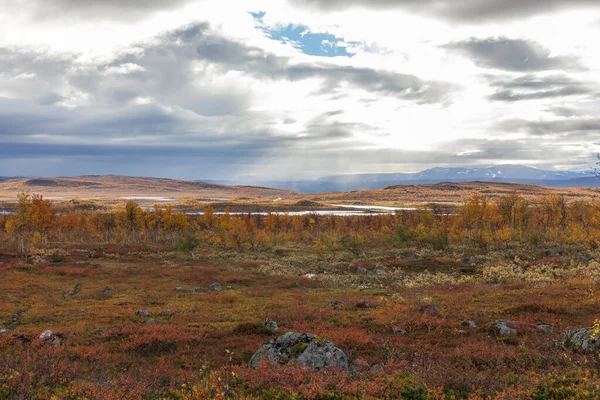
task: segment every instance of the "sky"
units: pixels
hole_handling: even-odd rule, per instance
[[[436,167],[520,164],[549,169],[590,170],[600,147],[600,5],[597,0],[177,0],[0,0],[0,176],[41,176],[113,174],[191,179],[246,180],[306,179],[336,174],[410,172]]]

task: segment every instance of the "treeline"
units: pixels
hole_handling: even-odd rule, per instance
[[[90,245],[117,244],[124,245],[145,244],[162,245],[192,251],[200,245],[223,246],[239,248],[264,248],[286,243],[299,243],[312,246],[317,250],[328,251],[344,249],[358,251],[365,246],[420,246],[443,249],[449,246],[471,246],[484,249],[499,248],[529,244],[537,245],[563,243],[578,243],[595,249],[600,232],[600,204],[582,201],[566,202],[564,197],[552,195],[544,198],[539,205],[534,206],[517,194],[506,195],[494,201],[475,193],[454,214],[443,213],[429,207],[414,211],[399,211],[394,214],[355,216],[292,216],[284,214],[247,215],[216,214],[209,205],[203,215],[189,215],[174,212],[170,207],[145,210],[131,200],[122,210],[111,212],[72,210],[58,212],[51,202],[38,195],[24,193],[19,196],[14,215],[0,215],[0,238],[3,248],[25,253],[34,249],[60,245]]]

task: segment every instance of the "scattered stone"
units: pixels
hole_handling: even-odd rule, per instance
[[[414,253],[410,253],[407,257],[408,260],[416,260],[417,258],[416,254]]]
[[[371,367],[371,371],[376,372],[381,372],[385,371],[386,367],[387,366],[383,363],[379,363],[381,364],[376,364]]]
[[[185,291],[185,288],[182,286],[177,286],[179,287],[175,287],[175,291],[177,292],[181,292]]]
[[[6,333],[7,331],[8,330],[4,328],[0,328],[0,335]]]
[[[376,275],[385,274],[387,271],[388,270],[384,267],[380,265],[377,265],[373,270],[371,273],[374,275]]]
[[[51,338],[53,334],[54,333],[50,330],[45,330],[39,337],[40,339],[47,340]]]
[[[289,286],[292,288],[300,288],[303,286],[300,283],[295,281],[296,282],[294,282]]]
[[[360,266],[356,268],[356,273],[359,274],[365,275],[369,273],[369,271],[365,268],[361,266]]]
[[[503,336],[508,336],[515,335],[518,333],[517,329],[509,326],[510,325],[514,325],[519,323],[514,321],[504,320],[498,320],[491,323],[489,327],[492,332],[498,335]]]
[[[392,328],[392,334],[395,335],[405,335],[409,333],[406,330],[398,328]]]
[[[582,255],[582,257],[581,257],[583,261],[589,262],[593,260],[594,260],[594,256],[591,254],[587,253],[587,254]]]
[[[498,320],[488,324],[488,330],[497,335],[502,336],[509,336],[518,334],[526,332],[548,332],[552,330],[552,326],[547,324],[533,324],[516,321],[506,320]]]
[[[104,288],[101,292],[102,293],[110,292],[115,291],[115,288],[111,286],[108,286]]]
[[[462,263],[465,264],[469,264],[471,263],[471,259],[468,257],[463,257],[461,260]]]
[[[289,332],[266,343],[254,354],[249,363],[249,367],[257,368],[263,360],[269,363],[285,365],[290,362],[295,362],[304,367],[312,369],[335,368],[347,370],[349,367],[349,360],[345,353],[331,342],[323,338],[310,334],[305,334],[294,332]]]
[[[367,301],[362,301],[356,304],[356,308],[366,309],[375,308],[378,306],[374,304]]]
[[[72,298],[77,296],[80,292],[82,288],[82,284],[81,283],[77,283],[79,284],[76,284],[73,291],[69,296]]]
[[[210,290],[212,291],[219,292],[223,290],[223,288],[221,284],[217,282],[213,282],[209,287]]]
[[[315,272],[315,274],[326,274],[326,270],[322,268],[318,268]]]
[[[332,300],[328,305],[329,307],[334,308],[338,307],[339,306],[344,306],[348,305],[344,302],[339,300]]]
[[[273,321],[265,321],[262,325],[268,330],[274,333],[275,331],[276,333],[279,329],[277,322]]]
[[[419,312],[425,314],[429,314],[433,316],[437,316],[441,313],[440,312],[437,306],[429,304],[428,305],[424,305],[419,308]]]
[[[136,312],[135,310],[135,315],[141,317],[151,317],[152,315],[152,313],[150,311],[146,310],[137,310]]]
[[[600,336],[594,334],[594,327],[586,327],[582,328],[568,331],[565,338],[564,342],[565,346],[578,350],[586,352],[595,351],[600,350]]]
[[[178,313],[179,313],[179,311],[175,311],[168,309],[169,310],[165,310],[161,313],[164,315],[169,316],[169,317],[174,315]]]
[[[351,363],[350,367],[350,371],[355,373],[360,372],[368,371],[370,368],[370,366],[368,362],[362,359],[356,359]]]
[[[302,276],[307,279],[313,279],[317,277],[317,275],[316,274],[308,273]]]
[[[52,347],[56,347],[61,345],[61,339],[57,336],[53,336],[50,342],[50,344]]]
[[[195,293],[206,292],[207,290],[207,289],[200,286],[198,286],[189,290],[190,293]]]
[[[537,326],[536,327],[545,331],[550,332],[554,329],[553,328],[552,325],[543,323],[539,323],[535,325]]]
[[[150,319],[146,321],[145,320],[144,324],[156,324],[156,320],[154,319]]]
[[[469,327],[472,328],[476,328],[477,326],[475,322],[470,320],[466,320],[468,321],[463,321],[461,322],[461,326]]]
[[[103,335],[107,334],[106,333],[106,330],[101,327],[100,327],[96,329],[96,334]]]

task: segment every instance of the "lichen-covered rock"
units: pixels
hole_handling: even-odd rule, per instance
[[[53,334],[53,332],[51,330],[47,330],[40,334],[39,338],[44,340],[48,340],[48,339],[52,338]]]
[[[565,338],[564,342],[565,346],[570,347],[574,349],[583,351],[587,352],[600,350],[600,337],[595,336],[593,327],[585,327],[580,329],[572,330],[568,331]]]
[[[307,368],[313,369],[334,368],[347,370],[349,367],[349,360],[345,353],[331,342],[316,335],[293,332],[289,332],[266,343],[254,354],[249,363],[250,367],[257,368],[263,360],[269,363],[278,364],[286,364],[290,362],[295,362],[300,365]]]

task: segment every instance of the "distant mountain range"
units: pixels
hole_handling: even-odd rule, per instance
[[[444,168],[437,167],[414,173],[355,174],[347,175],[334,175],[312,180],[260,181],[214,181],[219,183],[232,184],[253,184],[268,187],[291,190],[308,193],[336,191],[344,192],[348,191],[378,189],[396,185],[453,182],[461,182],[478,181],[529,184],[556,187],[577,187],[600,186],[600,181],[592,171],[552,171],[517,165],[501,165],[490,167],[478,167],[466,168],[462,167]]]

